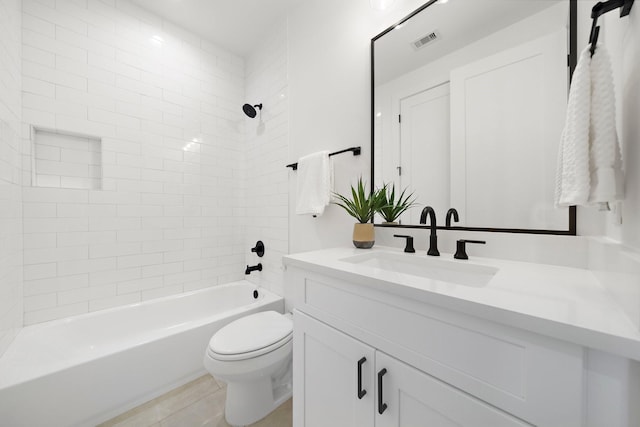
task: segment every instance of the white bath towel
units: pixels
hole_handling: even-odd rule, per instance
[[[333,173],[332,162],[329,156],[329,151],[322,151],[302,157],[298,160],[297,177],[297,192],[296,213],[301,215],[308,214],[316,216],[322,215],[326,206],[330,203],[333,186]]]
[[[569,98],[566,120],[559,149],[555,204],[561,206],[602,204],[622,199],[622,166],[619,143],[616,132],[615,111],[615,98],[610,61],[608,54],[603,46],[598,46],[592,58],[589,47],[585,48],[581,54],[573,76]]]
[[[589,137],[591,94],[590,52],[588,48],[583,50],[573,74],[566,115],[565,126],[561,136],[558,159],[558,168],[556,178],[556,185],[555,202],[556,206],[567,206],[587,203],[589,192]]]

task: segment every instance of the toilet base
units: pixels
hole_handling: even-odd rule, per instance
[[[227,395],[225,405],[225,418],[228,424],[235,427],[244,426],[254,423],[266,416],[292,396],[292,390],[291,383],[281,384],[275,388],[271,378],[267,377],[258,381],[250,382],[227,383]]]

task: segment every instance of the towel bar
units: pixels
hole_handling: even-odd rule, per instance
[[[335,155],[344,153],[349,152],[353,152],[353,156],[357,156],[361,154],[361,148],[362,147],[358,146],[356,147],[352,147],[342,150],[334,152],[329,154],[330,157]],[[291,167],[294,171],[297,170],[298,164],[298,162],[286,165],[286,167]]]

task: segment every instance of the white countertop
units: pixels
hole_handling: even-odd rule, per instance
[[[427,257],[425,253],[406,254],[396,248],[377,246],[368,250],[349,248],[335,248],[289,255],[283,258],[284,266],[292,266],[323,274],[347,281],[368,278],[367,283],[376,289],[511,326],[640,361],[640,332],[613,298],[605,287],[599,283],[590,270],[549,265],[479,257],[473,257],[469,260],[454,260],[451,254],[442,253],[440,258],[454,262],[497,267],[498,271],[488,284],[482,287],[474,287],[449,283],[386,270],[366,265],[341,261],[345,258],[369,252],[391,252],[408,257]]]

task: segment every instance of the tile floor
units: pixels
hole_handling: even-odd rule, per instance
[[[116,417],[97,427],[196,427],[229,427],[224,418],[224,405],[227,389],[208,374]],[[267,417],[250,426],[256,427],[292,427],[292,400],[289,399]]]

